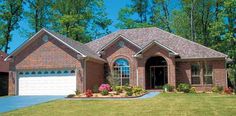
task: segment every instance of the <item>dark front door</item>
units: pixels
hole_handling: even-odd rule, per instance
[[[0,96],[7,95],[8,95],[8,73],[0,73]]]
[[[168,79],[167,81],[167,67],[165,66],[150,66],[150,87],[148,88],[153,89],[158,89],[162,88],[163,85],[167,83]]]

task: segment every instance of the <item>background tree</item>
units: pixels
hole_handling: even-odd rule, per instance
[[[9,48],[9,41],[11,41],[12,37],[11,35],[12,31],[18,28],[19,28],[19,26],[18,24],[20,20],[22,17],[22,13],[23,9],[22,8],[23,4],[23,0],[1,0],[0,3],[0,45],[0,49],[4,49],[5,53],[7,53]]]
[[[94,37],[102,36],[104,34],[101,34],[103,29],[107,32],[107,27],[111,22],[107,17],[105,12],[103,8],[104,8],[104,5],[103,0],[98,0],[100,1],[94,0],[69,0],[66,2],[63,0],[55,0],[55,3],[53,7],[54,12],[54,16],[53,29],[71,38],[84,43],[89,41]],[[96,31],[98,30],[95,28],[100,28],[100,31]],[[96,30],[94,32],[93,28],[94,29]]]
[[[34,33],[38,32],[41,28],[46,27],[46,28],[50,26],[50,23],[52,19],[52,4],[53,4],[52,0],[26,0],[26,2],[29,7],[29,9],[25,10],[24,14],[28,19],[28,23],[29,21],[30,26],[34,31]]]

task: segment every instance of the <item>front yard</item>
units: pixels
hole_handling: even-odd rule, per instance
[[[52,102],[42,104],[10,112],[3,114],[7,116],[10,115],[27,115],[31,116],[34,115],[38,116],[53,115],[80,115],[84,116],[87,115],[91,116],[98,115],[126,115],[130,116],[137,115],[145,116],[150,115],[195,115],[202,116],[206,115],[207,116],[212,115],[216,116],[217,115],[223,115],[228,116],[236,114],[236,96],[234,95],[228,96],[230,95],[210,94],[183,94],[179,93],[179,94],[172,93],[170,94],[166,93],[162,93],[155,97],[150,99],[128,100],[85,100],[81,101],[77,100],[60,100]]]

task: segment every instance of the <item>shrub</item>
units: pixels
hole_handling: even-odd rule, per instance
[[[139,87],[133,87],[132,91],[135,96],[140,95],[146,92],[145,91],[143,88]]]
[[[174,86],[168,85],[170,84],[165,84],[163,87],[164,92],[165,91],[172,92],[174,90]]]
[[[224,90],[225,93],[228,94],[232,94],[233,90],[231,87],[226,87]]]
[[[116,92],[116,94],[122,93],[123,91],[123,87],[121,86],[115,86],[114,89]]]
[[[72,98],[76,95],[74,94],[70,94],[66,97],[68,98]]]
[[[196,93],[196,91],[195,87],[191,87],[190,91],[188,92],[192,93]]]
[[[108,84],[101,84],[99,88],[99,90],[100,92],[104,90],[107,90],[108,92],[112,90],[110,85]]]
[[[104,97],[105,96],[109,94],[108,90],[102,90],[101,93]]]
[[[127,95],[130,96],[134,95],[133,94],[133,88],[129,86],[124,86],[124,90],[125,90]]]
[[[94,85],[93,88],[93,92],[95,93],[99,93],[98,86],[99,85]]]
[[[86,97],[92,97],[93,95],[92,90],[90,90],[88,89],[85,93]]]
[[[76,96],[80,95],[80,91],[78,89],[75,91],[75,95],[78,95]]]
[[[223,87],[221,86],[215,86],[212,88],[212,92],[217,93],[222,93],[223,89]]]
[[[178,85],[177,90],[181,92],[187,93],[191,92],[190,91],[191,86],[190,85],[185,83],[182,83]]]

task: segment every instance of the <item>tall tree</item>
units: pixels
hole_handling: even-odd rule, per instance
[[[213,39],[212,42],[212,47],[219,51],[223,52],[229,55],[229,56],[233,61],[230,65],[230,74],[229,78],[233,84],[234,86],[235,91],[236,89],[236,9],[236,1],[234,0],[225,0],[220,8],[220,10],[218,9],[217,15],[217,19],[216,21],[211,23],[210,30],[210,34]]]
[[[149,9],[150,7],[149,0],[132,0],[130,4],[120,10],[119,13],[118,20],[120,21],[116,26],[119,28],[131,28],[142,27],[146,27],[151,26],[150,22],[148,21],[150,16],[148,8]]]
[[[1,0],[0,3],[0,35],[1,43],[0,47],[5,49],[4,50],[7,54],[9,47],[9,40],[10,42],[12,38],[11,35],[12,31],[13,31],[18,28],[19,28],[19,26],[18,24],[20,20],[22,17],[22,13],[23,7],[22,9],[23,4],[23,0]]]
[[[170,11],[168,6],[170,3],[170,1],[168,0],[153,0],[152,2],[152,6],[151,10],[152,8],[151,14],[152,14],[150,18],[152,19],[150,20],[153,25],[158,26],[158,27],[168,31],[168,32],[172,32],[170,21],[171,22],[170,18],[171,18],[170,14],[171,16]]]
[[[54,18],[55,16],[55,22],[52,23],[54,29],[59,32],[65,35],[81,42],[86,42],[90,41],[92,37],[89,35],[92,33],[96,35],[97,34],[92,31],[94,30],[90,30],[92,25],[94,28],[101,27],[103,27],[100,29],[106,29],[106,27],[112,22],[107,18],[106,18],[103,7],[103,0],[95,1],[97,0],[69,0],[66,2],[63,0],[55,0],[55,6],[54,4],[53,8],[55,11]],[[103,15],[103,18],[99,19],[97,18],[100,18],[95,16],[98,14]],[[104,11],[102,12],[97,12],[99,11]]]
[[[24,14],[25,14],[26,18],[27,17],[31,27],[34,31],[34,33],[38,32],[41,28],[46,27],[48,27],[50,24],[52,13],[54,11],[50,10],[52,9],[52,4],[53,4],[52,0],[26,0],[27,4],[29,7],[30,8],[26,10]]]

